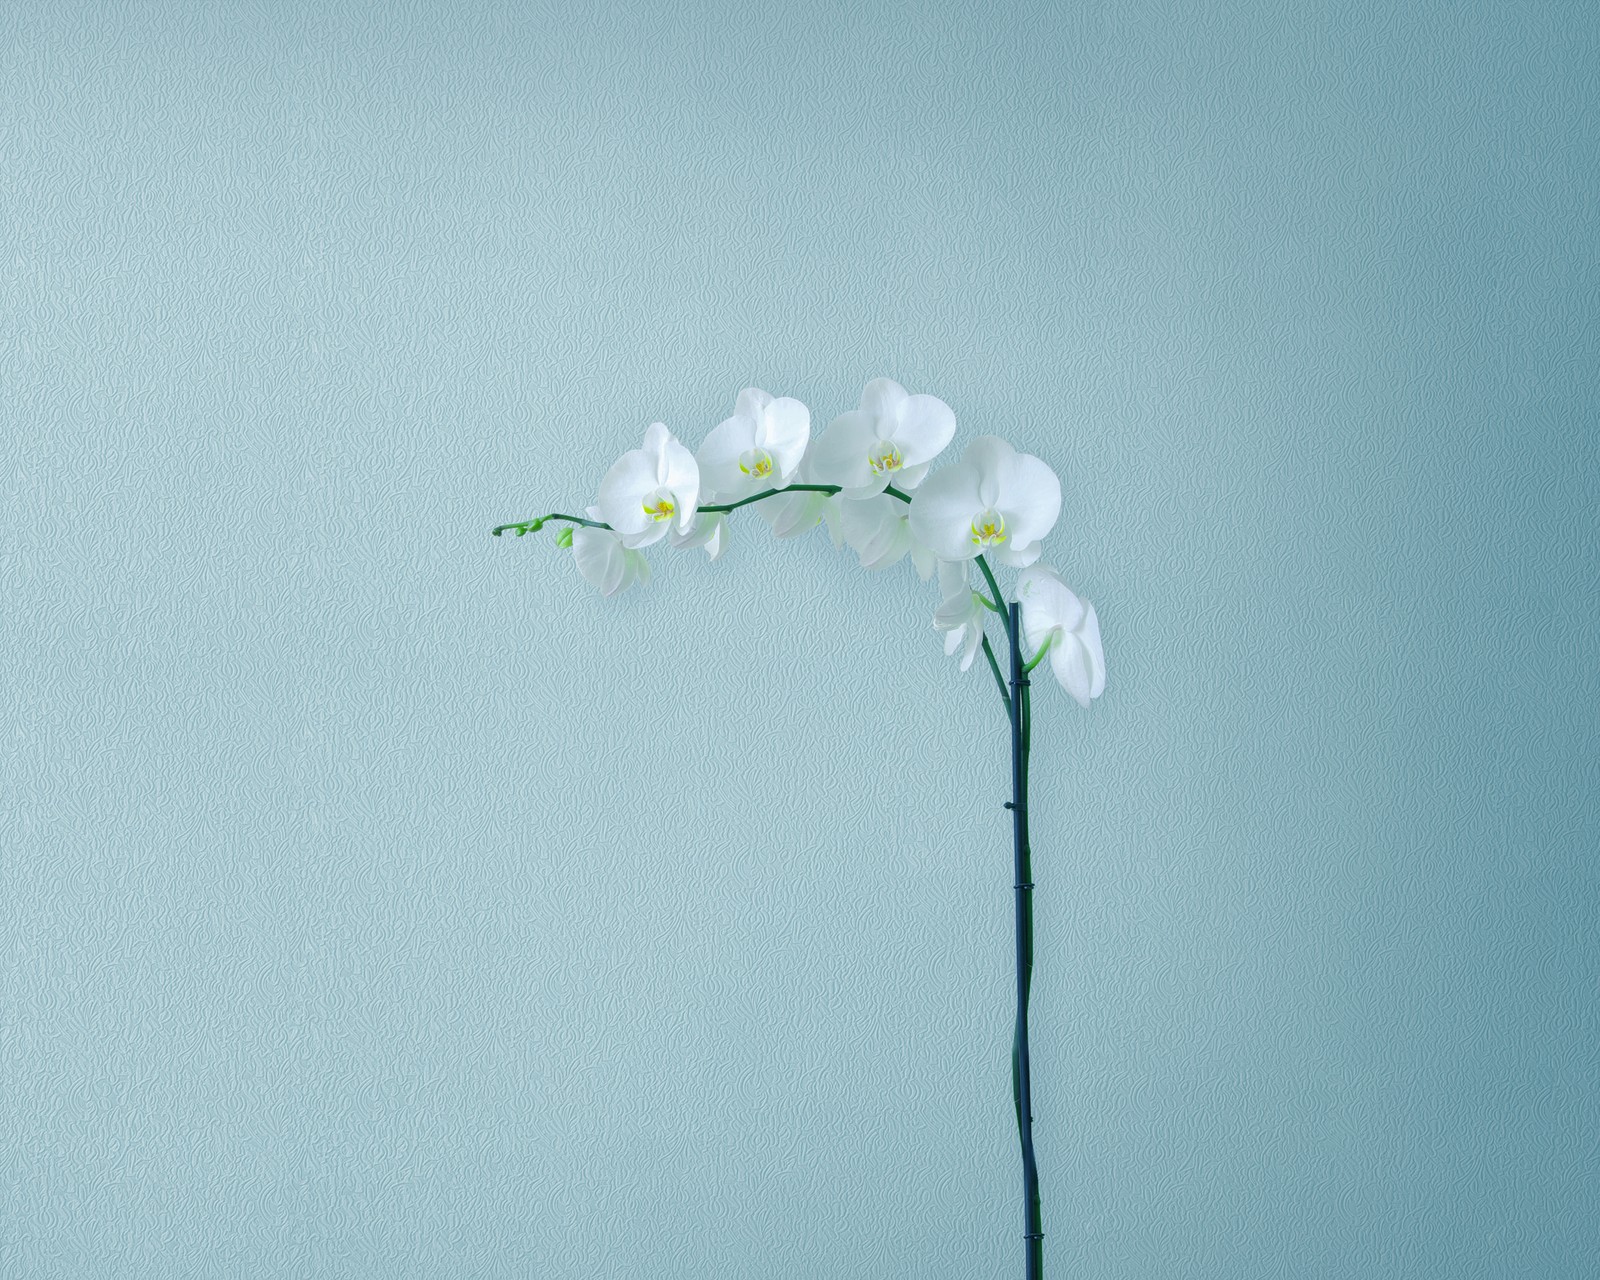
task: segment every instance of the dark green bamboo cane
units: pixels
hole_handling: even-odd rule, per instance
[[[1031,864],[1027,819],[1027,780],[1029,724],[1029,682],[1021,657],[1019,604],[1009,604],[1008,630],[1010,650],[1010,711],[1013,799],[1006,806],[1013,814],[1015,921],[1017,978],[1017,1007],[1013,1054],[1013,1083],[1022,1155],[1025,1208],[1025,1280],[1042,1280],[1042,1231],[1039,1190],[1032,1131],[1031,1078],[1028,1037],[1028,1010],[1033,948],[1033,924]]]

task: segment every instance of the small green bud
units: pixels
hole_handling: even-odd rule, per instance
[[[544,518],[539,518],[532,521],[528,526],[528,532],[537,532],[541,530],[545,522]]]
[[[558,546],[566,548],[570,548],[573,541],[573,530],[569,525],[561,529],[558,533],[556,539]]]

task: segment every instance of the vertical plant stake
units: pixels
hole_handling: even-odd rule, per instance
[[[752,504],[778,537],[794,537],[824,523],[836,548],[849,544],[867,570],[881,570],[909,557],[923,582],[936,575],[940,597],[932,622],[964,673],[982,649],[1006,712],[1011,735],[1012,816],[1017,994],[1013,1055],[1013,1090],[1023,1167],[1025,1277],[1040,1280],[1043,1235],[1032,1127],[1028,1011],[1033,952],[1032,874],[1028,827],[1031,720],[1030,673],[1047,655],[1058,682],[1086,709],[1104,689],[1105,669],[1097,615],[1041,559],[1041,541],[1055,525],[1062,505],[1059,479],[1047,464],[992,435],[974,438],[959,461],[928,474],[957,429],[951,407],[932,395],[911,394],[891,379],[868,382],[858,408],[839,415],[813,443],[807,407],[751,387],[739,393],[733,415],[711,430],[695,454],[658,422],[647,428],[642,447],[625,453],[600,479],[596,503],[582,517],[556,512],[492,529],[521,536],[559,521],[558,544],[571,549],[579,572],[607,597],[650,576],[642,548],[666,539],[677,548],[704,547],[713,561],[726,549],[728,513]],[[1009,678],[1004,677],[984,627],[988,613],[997,614],[1009,651]],[[1018,572],[1014,599],[1006,599],[989,560]]]

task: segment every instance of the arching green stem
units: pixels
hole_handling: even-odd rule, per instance
[[[1036,653],[1026,664],[1024,668],[1024,674],[1030,673],[1040,662],[1044,658],[1051,647],[1057,633],[1053,631],[1047,635],[1045,640]]]
[[[697,512],[726,513],[767,498],[793,492],[819,492],[831,495],[840,492],[840,485],[795,484],[782,489],[771,489],[730,503],[720,504],[704,504],[697,507]],[[536,531],[546,522],[554,520],[565,521],[578,526],[610,529],[610,524],[562,513],[550,513],[537,518],[500,525],[491,530],[493,536],[500,536],[507,531],[514,531],[517,536]],[[909,502],[909,498],[890,488],[890,494]]]

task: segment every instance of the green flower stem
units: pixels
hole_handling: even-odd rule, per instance
[[[796,492],[818,492],[832,495],[840,492],[841,486],[808,484],[794,484],[781,489],[770,489],[757,494],[731,503],[721,504],[700,505],[696,511],[719,513],[728,512],[744,506],[773,496]]]
[[[1055,637],[1055,632],[1052,631],[1032,659],[1028,661],[1024,667],[1024,674],[1030,673],[1046,655]]]
[[[976,560],[987,582],[995,602],[999,605],[1004,599],[1003,594],[985,557],[979,553]],[[1012,619],[1003,607],[997,610],[1001,612],[1002,620],[1006,627],[1008,638],[1015,638],[1020,645],[1020,636],[1011,637]]]
[[[500,536],[507,531],[513,531],[519,537],[531,532],[537,532],[547,521],[556,520],[566,521],[579,526],[598,528],[610,528],[604,523],[562,513],[550,513],[543,516],[527,520],[504,524],[494,527],[491,531],[493,536]]]
[[[1005,681],[1002,675],[996,658],[986,633],[982,637],[982,648],[1000,692],[1009,720],[1011,713],[1011,698],[1007,691]]]
[[[782,489],[771,489],[727,504],[705,504],[697,507],[697,512],[725,513],[770,497],[792,492],[818,492],[831,495],[840,492],[841,486],[808,484],[794,484]],[[507,531],[514,531],[517,536],[536,531],[547,521],[558,520],[585,527],[609,529],[610,524],[562,513],[550,513],[537,518],[500,525],[491,530],[493,536],[500,536]],[[909,503],[910,497],[891,487],[886,489],[887,493]]]

